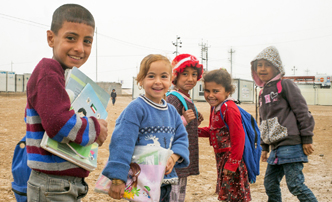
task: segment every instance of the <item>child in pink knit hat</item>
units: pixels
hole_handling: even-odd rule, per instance
[[[172,190],[170,196],[170,202],[181,202],[185,200],[186,187],[187,183],[187,177],[191,175],[199,175],[199,163],[198,159],[199,155],[198,144],[198,125],[203,121],[203,117],[197,110],[194,104],[189,95],[189,91],[194,88],[198,80],[202,77],[203,71],[203,65],[199,63],[198,59],[194,56],[189,54],[181,54],[176,56],[172,62],[172,68],[173,66],[172,75],[172,82],[174,85],[174,89],[169,94],[166,99],[168,103],[174,105],[181,117],[188,133],[189,144],[190,158],[190,165],[185,168],[176,169],[177,174],[179,178],[179,182],[178,185],[172,185]],[[186,107],[181,101],[178,96],[184,97],[185,105],[187,105],[187,110],[185,109]]]

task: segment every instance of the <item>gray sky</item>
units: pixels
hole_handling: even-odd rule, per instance
[[[233,52],[233,78],[251,79],[250,68],[250,62],[262,49],[273,44],[279,51],[287,75],[294,75],[293,67],[297,68],[295,75],[310,75],[323,74],[332,75],[332,0],[281,0],[277,1],[261,0],[173,0],[162,1],[152,0],[103,1],[99,0],[74,0],[69,3],[77,3],[87,8],[94,15],[97,29],[90,58],[80,69],[94,80],[96,79],[96,58],[98,69],[97,81],[123,81],[123,87],[131,87],[133,77],[137,74],[140,62],[147,54],[158,53],[168,56],[171,61],[175,56],[175,46],[171,43],[176,41],[176,36],[181,37],[182,47],[178,49],[180,53],[189,53],[201,58],[201,42],[208,45],[208,70],[223,67],[230,71],[230,48]],[[46,40],[46,31],[50,28],[51,18],[54,10],[61,5],[70,2],[59,0],[54,1],[36,0],[13,0],[2,3],[0,10],[1,41],[0,52],[0,70],[9,71],[13,69],[17,74],[30,73],[42,57],[52,57],[52,50],[48,46]]]

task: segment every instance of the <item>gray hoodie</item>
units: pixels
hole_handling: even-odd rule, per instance
[[[261,144],[263,151],[269,151],[269,145],[271,145],[271,149],[275,149],[281,146],[288,145],[307,144],[311,144],[312,140],[314,125],[314,120],[308,109],[308,107],[305,100],[296,84],[290,80],[283,80],[279,82],[285,74],[278,51],[275,47],[271,46],[265,49],[255,57],[251,63],[252,76],[257,86],[264,87],[260,93],[259,99],[260,109],[259,108],[260,120]],[[279,74],[266,83],[259,79],[257,73],[254,69],[254,61],[264,59],[270,62],[279,70]],[[282,85],[277,86],[278,82]]]

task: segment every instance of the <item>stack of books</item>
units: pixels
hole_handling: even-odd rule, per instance
[[[70,98],[71,102],[71,110],[73,110],[81,116],[86,116],[88,117],[93,116],[99,119],[106,119],[108,114],[106,110],[107,105],[110,98],[110,95],[82,72],[78,68],[74,67],[73,69],[66,72],[66,90]],[[97,166],[98,143],[94,143],[88,146],[82,146],[73,142],[61,143],[57,141],[50,138],[45,132],[41,143],[41,147],[48,151],[89,171],[93,171]]]

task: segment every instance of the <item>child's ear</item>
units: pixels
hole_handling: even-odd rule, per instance
[[[47,40],[48,44],[52,49],[54,46],[54,41],[55,35],[53,31],[49,30],[47,30]]]

